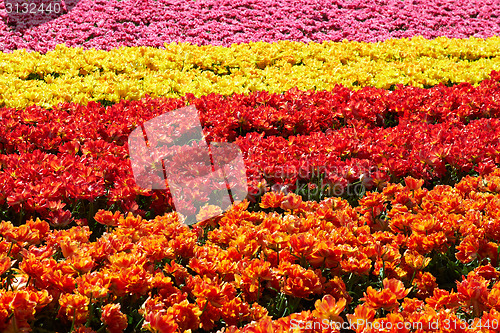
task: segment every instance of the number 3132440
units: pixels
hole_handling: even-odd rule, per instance
[[[14,13],[21,14],[35,14],[50,13],[54,13],[59,14],[62,10],[60,2],[37,3],[31,2],[13,3],[6,0],[5,6],[8,14]]]

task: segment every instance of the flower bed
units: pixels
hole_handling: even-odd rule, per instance
[[[5,290],[0,296],[1,330],[29,329],[31,325],[49,330],[70,330],[84,332],[103,327],[112,332],[121,332],[128,326],[163,332],[190,330],[212,331],[225,327],[225,332],[289,331],[294,328],[313,327],[315,332],[321,332],[327,322],[332,332],[342,322],[357,324],[356,332],[378,332],[374,329],[363,330],[363,326],[374,327],[401,322],[420,323],[425,330],[437,325],[445,332],[496,332],[500,318],[498,270],[498,210],[500,206],[500,168],[485,177],[467,177],[454,187],[438,186],[431,190],[423,189],[421,181],[406,177],[405,185],[389,184],[382,192],[369,192],[355,209],[342,199],[332,198],[318,202],[304,202],[293,194],[267,193],[260,204],[264,208],[284,209],[284,213],[247,211],[248,201],[235,206],[223,216],[205,221],[192,229],[177,222],[175,215],[169,214],[148,220],[129,214],[125,216],[118,212],[99,211],[94,218],[108,230],[95,241],[91,241],[89,227],[75,227],[62,231],[51,230],[47,222],[37,219],[16,227],[7,221],[0,224],[1,245],[4,255],[1,260],[1,270],[8,273],[2,282]],[[455,291],[450,288],[459,280]],[[408,329],[397,332],[412,332]]]
[[[319,332],[396,332],[411,333],[436,332],[491,333],[500,331],[500,73],[499,4],[494,1],[324,1],[172,1],[66,0],[62,14],[38,12],[31,21],[8,6],[15,0],[0,2],[0,200],[0,332],[156,333]],[[214,171],[232,151],[211,147],[212,161],[200,162],[200,143],[193,138],[168,161],[177,172],[168,182],[195,176],[175,203],[169,191],[140,189],[135,181],[147,179],[158,185],[165,177],[164,160],[147,163],[147,149],[135,155],[133,143],[167,143],[185,139],[186,115],[178,128],[156,137],[155,126],[135,132],[145,122],[188,105],[196,106],[207,142],[225,142],[241,149],[247,173],[249,196],[220,215],[224,207],[202,206],[192,226],[172,211],[192,212],[197,210],[184,194],[196,194],[193,200],[205,203],[208,191],[229,192],[233,200],[241,188],[200,176]],[[148,171],[144,174],[132,174],[132,162]],[[223,171],[225,179],[232,177],[231,167]],[[164,172],[153,180],[149,170]],[[178,167],[195,165],[195,173]]]
[[[123,99],[136,100],[148,95],[154,97],[179,97],[191,93],[198,97],[212,93],[227,95],[260,91],[283,92],[295,87],[301,90],[332,90],[338,84],[355,89],[367,86],[389,89],[399,84],[421,87],[431,87],[440,83],[451,85],[466,82],[476,85],[487,78],[491,71],[500,71],[499,37],[492,37],[485,40],[473,38],[466,40],[440,38],[433,40],[419,38],[386,41],[378,44],[353,42],[343,43],[311,43],[307,44],[291,42],[241,44],[228,47],[205,46],[201,47],[185,44],[171,44],[164,50],[140,47],[115,49],[109,52],[76,48],[59,47],[45,55],[34,52],[16,51],[10,54],[1,53],[0,88],[4,93],[0,96],[0,105],[9,107],[22,108],[35,104],[49,109],[60,102],[71,102],[85,104],[89,101],[101,101],[111,104]]]
[[[282,94],[257,93],[228,97],[213,95],[197,99],[191,96],[180,99],[146,99],[139,101],[124,101],[107,109],[93,102],[86,106],[67,104],[48,110],[38,107],[32,107],[21,110],[2,108],[0,115],[5,125],[1,130],[0,163],[1,204],[3,208],[3,218],[17,221],[30,216],[50,219],[53,225],[65,226],[75,219],[80,223],[93,223],[93,214],[100,208],[119,208],[141,214],[162,214],[173,206],[170,196],[160,191],[141,190],[135,183],[129,161],[127,137],[137,124],[190,103],[198,107],[208,141],[234,141],[243,151],[252,198],[257,201],[264,192],[284,187],[310,200],[332,195],[341,196],[354,203],[367,191],[381,186],[388,181],[396,182],[407,176],[423,178],[428,186],[439,184],[454,184],[467,174],[485,174],[500,163],[498,147],[500,138],[498,112],[500,84],[497,73],[492,73],[493,79],[484,81],[477,87],[465,84],[449,87],[440,86],[430,89],[403,87],[392,92],[370,88],[354,91],[338,86],[331,92],[303,92],[292,90]]]

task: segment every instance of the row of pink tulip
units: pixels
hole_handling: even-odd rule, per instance
[[[351,40],[373,42],[394,38],[407,38],[419,35],[429,39],[444,36],[452,38],[467,38],[471,36],[485,38],[500,34],[500,3],[495,1],[476,0],[467,2],[431,0],[402,1],[398,0],[336,1],[318,0],[310,3],[296,0],[273,1],[269,0],[203,1],[161,0],[157,1],[79,0],[66,1],[62,9],[42,14],[38,11],[31,13],[13,13],[13,5],[21,0],[9,0],[0,3],[0,49],[4,51],[23,49],[45,52],[63,43],[69,46],[82,46],[86,48],[109,49],[121,46],[146,46],[163,47],[164,43],[185,42],[201,45],[228,45],[253,41],[273,42],[283,40],[311,42]]]

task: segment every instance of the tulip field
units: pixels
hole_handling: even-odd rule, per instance
[[[0,5],[0,297],[0,332],[62,333],[66,332],[241,333],[309,332],[368,333],[489,333],[500,332],[500,1],[415,0],[230,0],[27,0],[35,10],[25,14],[20,0],[5,0]],[[225,209],[209,203],[196,215],[198,223],[185,223],[170,189],[142,188],[134,174],[130,138],[134,130],[159,117],[188,106],[197,109],[204,141],[237,145],[245,165],[247,196]],[[188,189],[204,199],[201,180]],[[191,156],[177,154],[178,163],[189,164]]]

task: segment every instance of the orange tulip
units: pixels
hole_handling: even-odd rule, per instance
[[[355,309],[353,314],[348,314],[346,315],[350,323],[356,328],[356,332],[363,332],[363,329],[372,322],[376,314],[376,310],[372,308],[365,304],[359,304]]]
[[[268,208],[279,208],[285,196],[286,195],[282,192],[276,192],[272,191],[274,192],[268,192],[264,194],[261,198],[261,202],[259,204],[260,207],[265,209]]]
[[[347,303],[345,298],[340,298],[337,302],[332,295],[326,294],[322,299],[315,302],[315,310],[313,311],[313,315],[318,318],[322,319],[326,319],[329,321],[333,321],[342,323],[344,321],[340,315],[344,309]]]
[[[106,329],[111,333],[122,333],[126,329],[128,325],[127,316],[120,311],[121,306],[122,305],[118,304],[109,303],[102,307],[101,321],[106,325]]]
[[[77,324],[82,324],[86,322],[88,314],[88,306],[90,299],[84,295],[78,294],[61,294],[59,301],[60,306],[58,316],[67,320],[70,322],[74,321],[76,325]]]
[[[383,280],[383,287],[384,287],[381,291],[377,291],[370,286],[366,290],[364,298],[361,299],[369,306],[375,309],[381,308],[390,311],[397,307],[399,305],[398,300],[404,298],[408,294],[410,290],[404,288],[404,283],[396,279],[387,279],[387,278]]]
[[[293,193],[290,193],[284,197],[279,207],[285,210],[292,210],[292,211],[297,209],[301,207],[302,201],[302,197],[298,195]]]
[[[421,179],[418,180],[412,177],[406,177],[405,180],[406,187],[411,191],[414,191],[421,188],[424,183],[424,181],[425,180]]]

